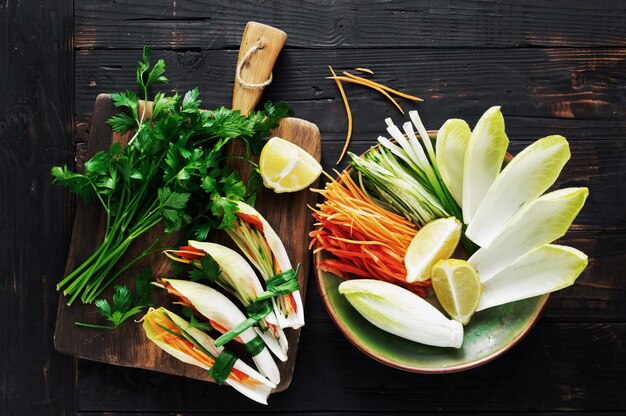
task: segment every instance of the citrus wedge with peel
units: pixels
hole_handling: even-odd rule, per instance
[[[259,170],[265,186],[272,189],[277,193],[293,192],[301,190],[306,188],[316,180],[322,172],[322,168],[316,159],[299,146],[284,139],[277,137],[273,137],[266,143],[261,152],[259,164]]]
[[[462,226],[460,221],[453,217],[434,220],[428,223],[417,232],[410,244],[405,255],[405,266],[407,270],[406,280],[410,283],[428,280],[431,276],[432,266],[440,260],[449,258],[453,253],[457,246],[461,237]]]
[[[438,262],[433,266],[432,273],[432,283],[435,294],[440,304],[450,317],[464,325],[467,324],[479,305],[482,293],[482,284],[474,267],[466,261],[457,259],[446,259]]]

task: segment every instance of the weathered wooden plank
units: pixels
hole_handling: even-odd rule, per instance
[[[0,90],[2,94],[0,106],[0,254],[0,415],[71,414],[75,407],[74,360],[57,354],[52,345],[56,303],[55,283],[62,272],[69,234],[70,207],[67,193],[51,184],[51,165],[71,163],[73,158],[72,135],[72,23],[72,2],[63,0],[36,2],[3,2],[0,6]]]
[[[448,47],[577,46],[624,46],[626,42],[626,6],[618,0],[590,3],[581,0],[543,2],[502,0],[485,2],[440,0],[430,1],[310,1],[294,3],[286,0],[261,3],[251,0],[233,2],[225,0],[215,1],[204,0],[173,2],[166,0],[146,2],[135,0],[114,1],[86,0],[76,2],[75,34],[77,48],[139,48],[147,42],[161,48],[216,48],[237,47],[246,21],[254,20],[281,28],[289,34],[288,46],[311,48]]]
[[[570,118],[622,120],[626,117],[626,49],[506,49],[466,50],[460,49],[426,50],[395,49],[391,50],[285,50],[278,59],[274,73],[274,82],[266,91],[265,98],[290,101],[297,116],[316,123],[322,132],[345,130],[345,112],[334,81],[325,79],[329,74],[327,64],[335,65],[337,70],[366,66],[376,71],[375,79],[424,98],[426,102],[417,104],[400,100],[406,111],[417,107],[429,125],[436,127],[452,116],[475,121],[490,105],[502,105],[505,116],[553,118]],[[167,64],[167,73],[172,82],[167,89],[185,90],[199,86],[207,108],[230,103],[237,51],[160,51],[154,55],[164,58]],[[139,54],[136,50],[88,50],[76,52],[76,80],[75,91],[76,115],[88,116],[96,95],[101,92],[135,88],[135,69]],[[400,114],[387,100],[376,92],[348,84],[346,88],[355,119],[355,131],[378,131],[383,117],[399,118]]]
[[[274,413],[323,412],[331,409],[336,412],[402,412],[465,411],[481,413],[487,412],[574,411],[618,411],[626,407],[626,398],[617,387],[626,383],[626,324],[558,324],[542,322],[518,345],[492,363],[464,372],[445,375],[422,375],[403,372],[385,366],[365,356],[353,346],[330,324],[309,324],[302,332],[301,357],[307,358],[298,361],[295,379],[290,389],[271,398],[270,407],[266,408],[239,397],[237,393],[205,383],[92,363],[81,365],[79,376],[81,386],[79,405],[80,411],[185,412],[207,412],[227,410],[232,413],[262,411]]]

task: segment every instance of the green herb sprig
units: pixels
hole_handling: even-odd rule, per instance
[[[106,299],[99,299],[95,301],[95,305],[102,316],[112,323],[110,325],[102,325],[79,322],[75,322],[76,325],[85,327],[107,329],[114,329],[120,326],[124,321],[142,311],[143,309],[153,305],[151,287],[152,275],[149,269],[135,276],[135,293],[133,294],[127,286],[116,285],[114,288],[114,293],[112,297],[112,307]]]

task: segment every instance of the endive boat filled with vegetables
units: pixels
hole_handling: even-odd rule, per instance
[[[143,327],[149,340],[174,357],[186,363],[200,367],[208,371],[210,376],[219,384],[227,384],[248,397],[260,403],[267,404],[267,398],[275,385],[266,379],[238,358],[231,352],[222,347],[216,347],[212,338],[202,331],[191,326],[189,322],[172,312],[164,308],[150,310],[143,318]]]
[[[260,213],[251,206],[238,200],[237,205],[238,210],[236,214],[238,218],[235,223],[235,227],[226,230],[227,233],[261,274],[265,281],[269,284],[272,278],[286,274],[290,275],[297,280],[297,269],[293,269],[288,255],[282,242],[272,227]],[[297,289],[289,293],[272,298],[273,303],[279,323],[282,328],[292,328],[296,329],[304,325],[304,312],[300,293]]]
[[[464,120],[450,119],[434,134],[429,134],[416,111],[409,112],[409,120],[400,128],[387,118],[387,131],[391,139],[380,135],[377,145],[360,156],[350,153],[350,166],[319,191],[324,199],[313,209],[317,227],[311,233],[318,283],[327,309],[344,334],[360,349],[380,361],[409,371],[426,372],[458,371],[487,362],[505,351],[522,338],[538,318],[549,293],[572,285],[587,265],[587,256],[577,249],[555,244],[566,232],[584,205],[589,191],[585,188],[567,188],[547,192],[555,182],[570,156],[568,141],[561,136],[549,136],[535,141],[515,157],[507,156],[508,140],[500,107],[492,107],[485,112],[472,130]]]
[[[258,323],[254,319],[246,318],[236,305],[218,291],[210,287],[195,282],[175,279],[159,279],[157,285],[162,286],[169,294],[177,299],[178,303],[190,308],[198,313],[208,321],[211,327],[224,334],[236,328],[238,333],[220,342],[219,338],[213,343],[219,347],[232,338],[243,344],[246,350],[251,356],[260,373],[269,379],[273,383],[277,385],[280,381],[280,373],[264,342],[251,328]]]

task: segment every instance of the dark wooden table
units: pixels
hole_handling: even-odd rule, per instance
[[[506,413],[514,412],[553,414],[566,411],[626,413],[626,278],[626,158],[626,1],[499,1],[307,2],[297,6],[288,1],[53,0],[23,1],[9,0],[0,4],[0,237],[2,269],[0,276],[0,415],[90,414],[276,413],[289,414]],[[289,100],[297,116],[317,123],[322,131],[324,168],[332,170],[345,134],[345,114],[335,84],[325,79],[328,63],[338,68],[372,67],[381,80],[427,99],[419,108],[428,128],[437,128],[449,117],[462,117],[472,125],[488,106],[502,105],[514,153],[541,136],[560,133],[570,140],[573,157],[559,180],[559,186],[589,186],[591,194],[587,204],[563,242],[588,252],[591,264],[574,286],[555,295],[537,326],[520,345],[492,363],[462,373],[434,376],[404,373],[371,360],[351,345],[330,321],[311,278],[306,310],[308,325],[303,329],[294,382],[289,390],[271,397],[271,407],[261,407],[227,389],[183,378],[77,360],[55,352],[52,341],[57,299],[55,284],[61,276],[67,254],[74,202],[69,194],[49,183],[51,165],[70,164],[83,152],[93,103],[97,93],[132,88],[140,47],[150,43],[167,62],[171,88],[184,90],[199,85],[206,107],[230,104],[239,38],[248,19],[280,27],[290,35],[265,98]],[[348,87],[355,119],[354,153],[368,148],[382,129],[384,116],[401,120],[394,107],[373,92]]]

